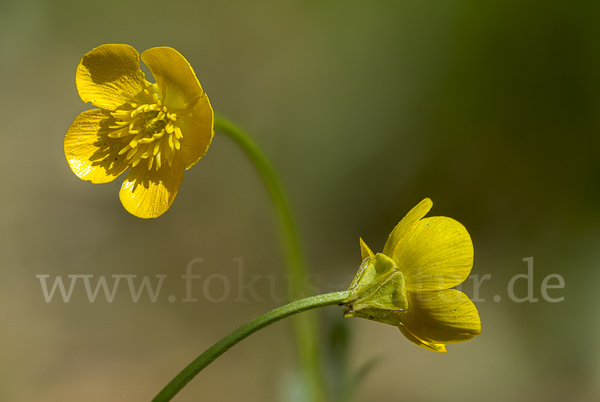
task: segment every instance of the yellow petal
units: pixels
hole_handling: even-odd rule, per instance
[[[401,320],[407,330],[417,338],[427,343],[440,344],[449,344],[467,341],[481,333],[481,325],[479,315],[475,306],[464,293],[453,289],[447,289],[442,291],[420,292],[409,292],[409,310],[403,314]]]
[[[393,254],[393,259],[405,276],[407,281],[407,290],[412,291],[435,290],[449,289],[461,283],[469,276],[473,263],[473,247],[470,236],[464,227],[458,222],[448,217],[429,217],[419,221],[412,228],[399,242],[397,247]]]
[[[413,208],[406,215],[396,226],[390,234],[384,248],[383,253],[395,260],[394,255],[395,254],[400,241],[421,218],[423,218],[432,207],[432,201],[428,198],[426,198]]]
[[[145,80],[144,75],[139,66],[139,53],[129,45],[102,45],[85,54],[78,66],[76,76],[76,84],[81,99],[85,102],[90,102],[96,106],[107,109],[114,110],[128,100],[127,94],[132,97],[138,94],[149,83]]]
[[[118,140],[108,137],[111,118],[109,111],[99,109],[82,112],[75,120],[67,132],[64,142],[64,149],[66,158],[72,170],[79,178],[96,183],[105,183],[113,180],[127,169],[129,165],[126,160],[126,155],[118,155],[119,148],[112,147]]]
[[[363,261],[368,257],[374,257],[374,255],[373,253],[362,239],[363,238],[360,238],[361,256],[362,261]]]
[[[184,165],[181,157],[176,154],[173,158],[172,168],[165,162],[159,170],[152,169],[148,170],[146,163],[142,163],[131,169],[121,188],[119,195],[122,203],[126,210],[137,217],[144,218],[155,218],[163,214],[171,205],[176,196],[183,177]]]
[[[186,113],[176,113],[182,121],[178,123],[183,133],[183,138],[181,142],[181,152],[183,156],[186,169],[190,168],[206,153],[214,135],[213,128],[214,113],[208,98],[204,92],[191,66],[181,54],[172,48],[164,47],[159,47],[146,50],[141,56],[143,61],[150,69],[162,94],[164,104],[170,109],[185,109]]]
[[[188,105],[198,101],[204,94],[203,90],[192,68],[185,58],[178,52],[174,49],[167,47],[155,47],[147,50],[143,52],[141,58],[151,71],[161,92],[163,103],[170,109],[174,108],[179,109],[186,109]]]
[[[180,127],[184,136],[180,141],[180,153],[182,154],[186,169],[189,169],[203,157],[207,151],[214,135],[213,127],[214,117],[213,111],[206,93],[196,104],[191,111],[191,115],[180,116],[181,120]]]
[[[426,342],[421,340],[416,337],[403,325],[399,325],[398,327],[402,334],[409,340],[415,344],[425,349],[430,350],[435,352],[446,353],[447,351],[443,344],[438,344]]]

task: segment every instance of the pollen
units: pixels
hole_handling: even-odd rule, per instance
[[[171,113],[154,86],[150,85],[143,90],[135,97],[128,97],[130,101],[111,113],[114,119],[109,126],[108,138],[114,139],[116,145],[120,148],[119,155],[126,154],[125,158],[135,168],[143,159],[147,159],[146,165],[149,171],[153,168],[157,171],[165,164],[161,163],[167,161],[168,166],[172,166],[173,158],[176,152],[180,150],[183,137],[182,131],[179,126],[180,120],[176,113]]]

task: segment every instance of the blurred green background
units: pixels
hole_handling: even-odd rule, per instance
[[[435,202],[431,214],[454,217],[470,230],[476,251],[472,275],[492,275],[480,286],[477,305],[482,319],[482,335],[467,343],[451,346],[444,356],[425,351],[405,340],[396,328],[364,320],[341,320],[341,308],[320,309],[321,337],[330,388],[335,390],[338,379],[377,359],[354,393],[354,401],[597,401],[600,397],[600,322],[598,318],[600,271],[600,2],[594,1],[284,1],[30,1],[0,0],[0,108],[3,119],[1,156],[2,186],[0,248],[2,257],[0,353],[1,401],[148,401],[194,357],[239,325],[281,304],[271,296],[286,294],[276,216],[262,183],[246,156],[230,139],[218,132],[206,157],[186,173],[175,204],[157,220],[141,220],[126,213],[117,197],[122,180],[99,186],[80,181],[70,170],[63,153],[63,136],[78,113],[93,107],[79,100],[75,85],[75,70],[83,54],[104,43],[129,43],[140,52],[154,46],[173,46],[189,60],[216,110],[247,130],[277,168],[297,217],[313,283],[322,293],[346,288],[360,263],[359,235],[376,251],[381,250],[390,230],[409,209],[427,196]],[[289,327],[284,321],[258,333],[225,354],[182,391],[176,401],[291,401],[295,385],[295,358]],[[155,304],[145,292],[135,304],[123,280],[111,304],[101,294],[90,304],[80,280],[67,304],[57,294],[46,304],[37,275],[63,276],[80,274],[99,276],[126,275],[150,276],[167,275]],[[527,271],[526,257],[534,257],[533,295],[540,301],[516,303],[507,296],[509,279]],[[205,259],[194,266],[194,295],[199,302],[183,303],[185,266],[197,257]],[[566,287],[548,291],[559,303],[546,302],[539,291],[544,278],[552,273],[562,275]],[[259,275],[254,287],[260,301],[247,290],[239,297],[239,261],[243,261],[244,284]],[[514,291],[519,298],[527,294],[526,280],[518,280]],[[232,287],[222,302],[210,302],[225,294],[224,280]],[[462,288],[474,298],[472,278]]]

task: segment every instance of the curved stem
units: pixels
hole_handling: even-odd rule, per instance
[[[307,275],[301,250],[299,239],[293,217],[281,185],[273,169],[261,151],[252,141],[245,132],[221,116],[215,115],[214,128],[228,135],[243,148],[254,164],[264,180],[278,213],[283,233],[287,270],[292,280],[292,291],[291,298],[295,299],[307,296],[304,285]],[[316,317],[310,313],[292,319],[292,327],[298,347],[298,351],[303,378],[310,396],[310,400],[314,402],[320,402],[325,400],[324,386],[321,373],[321,367],[319,363]]]
[[[201,371],[221,355],[239,342],[255,332],[282,319],[307,310],[330,305],[339,304],[350,295],[350,291],[343,291],[309,297],[304,299],[298,300],[273,310],[261,316],[256,318],[232,332],[228,335],[220,340],[196,359],[181,372],[153,399],[153,402],[162,402],[169,401],[190,381]]]
[[[284,233],[285,239],[286,256],[288,265],[288,269],[294,280],[293,285],[293,298],[302,297],[303,293],[302,282],[306,276],[306,272],[299,241],[293,217],[281,185],[273,169],[261,151],[252,141],[245,132],[221,116],[215,114],[214,128],[226,134],[242,147],[254,164],[264,180],[271,197],[274,202],[279,215]]]

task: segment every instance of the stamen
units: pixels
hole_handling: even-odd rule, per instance
[[[175,126],[175,132],[176,138],[181,139],[183,138],[183,135],[181,130],[177,125],[173,125]]]
[[[132,148],[128,153],[126,157],[127,160],[131,159],[138,151],[138,149]]]
[[[129,142],[129,146],[130,144],[131,148],[133,148],[137,147],[138,143],[142,138],[143,140],[143,133],[139,133]]]
[[[148,158],[147,167],[149,171],[153,168],[157,171],[166,163],[172,167],[174,157],[181,148],[183,133],[177,122],[181,119],[178,117],[189,113],[184,109],[169,109],[164,105],[154,87],[150,85],[143,89],[137,98],[127,97],[132,100],[127,103],[124,109],[111,112],[115,120],[108,133],[108,137],[116,139],[116,144],[119,155],[123,155],[133,168]]]
[[[147,137],[139,140],[138,142],[142,144],[147,144],[151,143],[154,139],[154,137]]]
[[[168,138],[168,144],[171,150],[175,149],[174,148],[173,135],[169,135]]]
[[[132,121],[129,126],[129,133],[132,134],[137,134],[140,132],[141,126],[139,123],[140,122],[136,119],[137,120]]]
[[[112,112],[111,113],[111,114],[113,117],[118,118],[129,117],[131,112],[130,110],[116,110]]]
[[[163,129],[158,133],[154,134],[153,137],[155,139],[160,139],[165,133],[165,129]]]
[[[116,120],[114,123],[117,125],[109,126],[109,128],[115,129],[119,129],[130,124],[129,121],[122,121]]]
[[[130,134],[129,133],[128,131],[125,127],[108,133],[108,137],[113,138],[121,138],[126,136]]]
[[[118,153],[118,155],[122,155],[123,154],[132,148],[130,146],[128,143],[126,146],[121,149]]]
[[[144,157],[142,156],[146,153],[140,152],[142,151],[141,148],[140,148],[135,156],[132,161],[132,167],[135,167]]]
[[[138,114],[144,112],[145,107],[149,105],[146,104],[139,105],[136,109],[131,112],[131,118],[133,118]]]

